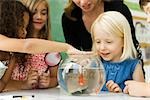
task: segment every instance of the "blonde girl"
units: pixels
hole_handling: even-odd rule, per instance
[[[124,81],[129,80],[144,81],[144,77],[140,60],[138,59],[137,58],[137,52],[134,46],[131,35],[131,30],[128,22],[124,16],[121,13],[113,11],[108,11],[110,12],[106,12],[98,16],[98,17],[91,27],[92,38],[93,42],[93,51],[97,53],[101,58],[106,72],[106,84],[103,86],[102,91],[121,92],[122,92],[125,87]]]

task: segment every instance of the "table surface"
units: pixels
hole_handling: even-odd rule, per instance
[[[114,93],[106,92],[102,92],[97,96],[81,95],[83,96],[72,96],[66,95],[61,93],[59,88],[52,88],[50,89],[46,89],[30,90],[22,90],[18,91],[6,92],[0,93],[0,100],[83,100],[83,99],[88,100],[150,100],[150,98],[140,97],[133,97],[126,94],[120,93]],[[23,99],[13,98],[13,96],[22,96],[26,97],[26,99]],[[34,98],[31,98],[32,95],[34,95]],[[27,99],[27,97],[31,97],[29,98]]]

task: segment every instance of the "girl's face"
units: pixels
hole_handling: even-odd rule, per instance
[[[96,49],[98,53],[104,60],[109,61],[115,62],[120,60],[121,54],[122,56],[123,46],[123,40],[122,38],[112,34],[116,34],[114,33],[107,33],[100,28],[101,27],[97,25],[95,26],[94,35],[94,42],[96,43],[94,43],[96,47]]]
[[[99,2],[103,1],[101,0],[72,0],[76,5],[82,9],[82,11],[87,12],[92,11],[96,6],[97,4],[98,6]]]
[[[29,13],[28,12],[24,12],[24,14],[23,18],[24,24],[19,28],[18,33],[19,33],[18,37],[24,39],[26,37],[27,31],[26,30],[29,23]]]
[[[48,15],[46,3],[47,2],[43,1],[40,3],[39,4],[36,8],[33,15],[33,23],[34,29],[39,31],[43,28],[47,21]]]
[[[147,22],[150,23],[150,2],[149,2],[144,6],[143,7],[144,12],[147,14]]]

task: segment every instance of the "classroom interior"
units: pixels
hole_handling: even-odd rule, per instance
[[[150,33],[149,35],[150,28],[149,24],[146,21],[146,15],[140,8],[138,2],[138,0],[124,0],[124,2],[129,8],[131,12],[133,17],[133,21],[135,28],[136,33],[136,37],[140,44],[142,53],[142,57],[144,61],[144,65],[145,71],[149,71],[148,70],[146,70],[150,68],[150,51],[149,53],[150,49]],[[51,23],[51,30],[52,40],[58,41],[61,42],[65,42],[65,40],[63,34],[61,23],[61,18],[63,11],[64,7],[66,6],[67,0],[49,0],[50,5],[51,17],[50,15]],[[150,82],[150,79],[146,78],[149,76],[150,76],[150,75],[146,75],[146,77],[145,77],[147,82]],[[66,57],[65,54],[62,54],[64,59]]]
[[[124,0],[125,3],[129,8],[132,14],[133,18],[134,26],[135,26],[136,36],[140,44],[142,52],[142,56],[144,63],[144,70],[146,71],[145,80],[148,83],[150,83],[150,72],[147,71],[150,71],[150,36],[149,31],[150,33],[150,27],[149,25],[146,21],[146,15],[140,8],[138,2],[138,0]],[[64,37],[61,23],[61,19],[64,8],[68,0],[48,0],[48,1],[50,4],[50,10],[51,32],[51,36],[52,40],[61,42],[65,42],[65,38]],[[60,92],[59,91],[57,87],[56,89],[48,90],[40,90],[36,92],[34,90],[30,91],[29,90],[21,92],[20,91],[12,92],[12,94],[18,94],[23,95],[21,94],[28,95],[34,94],[34,95],[38,94],[40,96],[35,98],[38,99],[45,99],[49,98],[52,100],[68,100],[71,98],[67,97],[63,97],[59,98],[58,96]],[[124,100],[129,99],[134,100],[132,99],[137,99],[142,100],[141,98],[127,97],[126,95],[120,94],[119,95],[109,94],[110,96],[107,95],[102,93],[102,99],[105,100],[114,100],[114,97],[116,100],[120,100],[120,98],[123,98]],[[11,93],[10,91],[10,94],[5,93],[1,95],[0,96],[5,95],[9,96]],[[66,56],[65,53],[62,53],[63,60]],[[81,97],[77,100],[82,99],[86,99],[82,97]],[[96,97],[95,97],[94,96],[95,100],[100,99]],[[76,97],[72,97],[73,99],[78,99],[76,98]],[[92,98],[91,98],[87,97],[87,99],[94,99]],[[5,100],[7,99],[3,99],[1,100]],[[142,99],[145,100],[147,99]],[[33,100],[32,98],[31,100]]]

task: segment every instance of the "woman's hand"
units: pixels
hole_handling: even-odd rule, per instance
[[[122,92],[122,90],[119,86],[118,84],[114,83],[115,82],[111,80],[107,82],[106,85],[106,86],[110,92],[114,92],[117,93]]]

